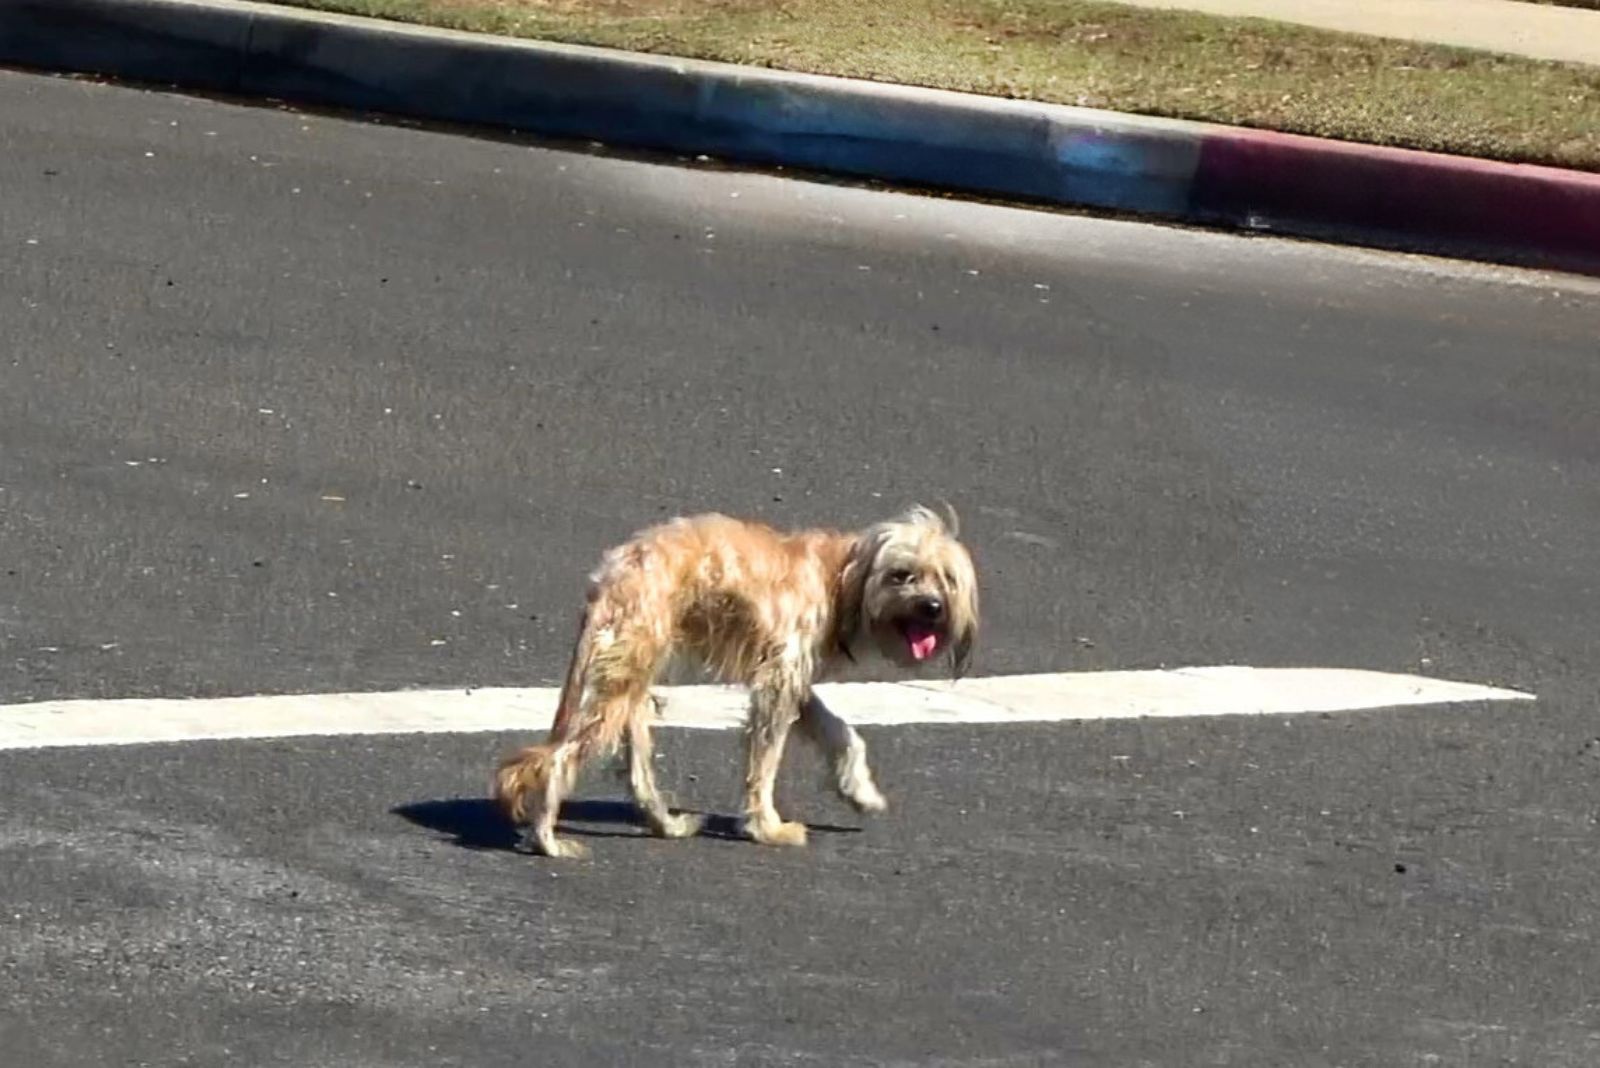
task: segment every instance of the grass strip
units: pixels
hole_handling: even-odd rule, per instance
[[[1090,0],[633,0],[285,0],[297,6],[489,33],[610,47],[1239,125],[1361,142],[1600,171],[1600,68],[1319,30],[1266,21],[1136,8]]]

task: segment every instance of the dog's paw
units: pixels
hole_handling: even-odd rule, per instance
[[[845,798],[859,813],[883,813],[888,807],[886,798],[873,783],[869,782],[864,784],[857,784],[851,792],[846,794]]]
[[[864,760],[859,760],[847,765],[841,769],[836,785],[838,794],[860,813],[878,813],[887,809],[887,801],[877,786]]]
[[[591,856],[589,848],[581,842],[553,837],[540,842],[535,842],[535,849],[547,858],[557,859],[585,860]]]
[[[701,814],[670,814],[654,829],[657,835],[664,838],[675,839],[691,837],[699,833],[704,822]]]
[[[748,835],[755,841],[763,845],[797,847],[806,845],[807,839],[807,829],[804,824],[796,821],[761,824],[752,822],[747,827]]]

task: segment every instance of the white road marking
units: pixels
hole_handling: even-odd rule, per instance
[[[1325,712],[1469,702],[1534,700],[1533,694],[1434,678],[1347,669],[1226,667],[997,676],[948,682],[837,683],[818,686],[818,693],[833,710],[855,725],[1002,724],[1147,717],[1185,717]],[[485,689],[257,696],[210,699],[127,699],[56,701],[0,706],[0,749],[94,746],[198,740],[411,733],[521,732],[535,737],[548,728],[559,692],[553,688],[489,688]],[[665,703],[662,726],[703,729],[734,729],[743,722],[743,691],[725,687],[696,685],[661,688]]]

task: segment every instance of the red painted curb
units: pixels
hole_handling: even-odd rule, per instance
[[[1204,135],[1191,191],[1190,209],[1198,216],[1252,229],[1319,235],[1360,236],[1373,243],[1498,260],[1538,267],[1600,274],[1600,174],[1337,141],[1249,129],[1224,129]]]

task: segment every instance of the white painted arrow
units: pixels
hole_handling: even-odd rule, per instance
[[[837,683],[818,686],[818,694],[837,713],[855,725],[1042,723],[1073,720],[1309,713],[1473,702],[1534,700],[1534,694],[1439,679],[1361,670],[1312,668],[1272,669],[1230,666],[1161,670],[1019,675],[972,678],[953,684],[938,682]],[[537,734],[549,726],[558,694],[555,688],[490,688],[486,689],[254,696],[208,699],[128,699],[56,701],[0,706],[0,750],[298,736],[515,731]],[[743,723],[744,692],[720,686],[663,687],[665,727],[732,729]]]

